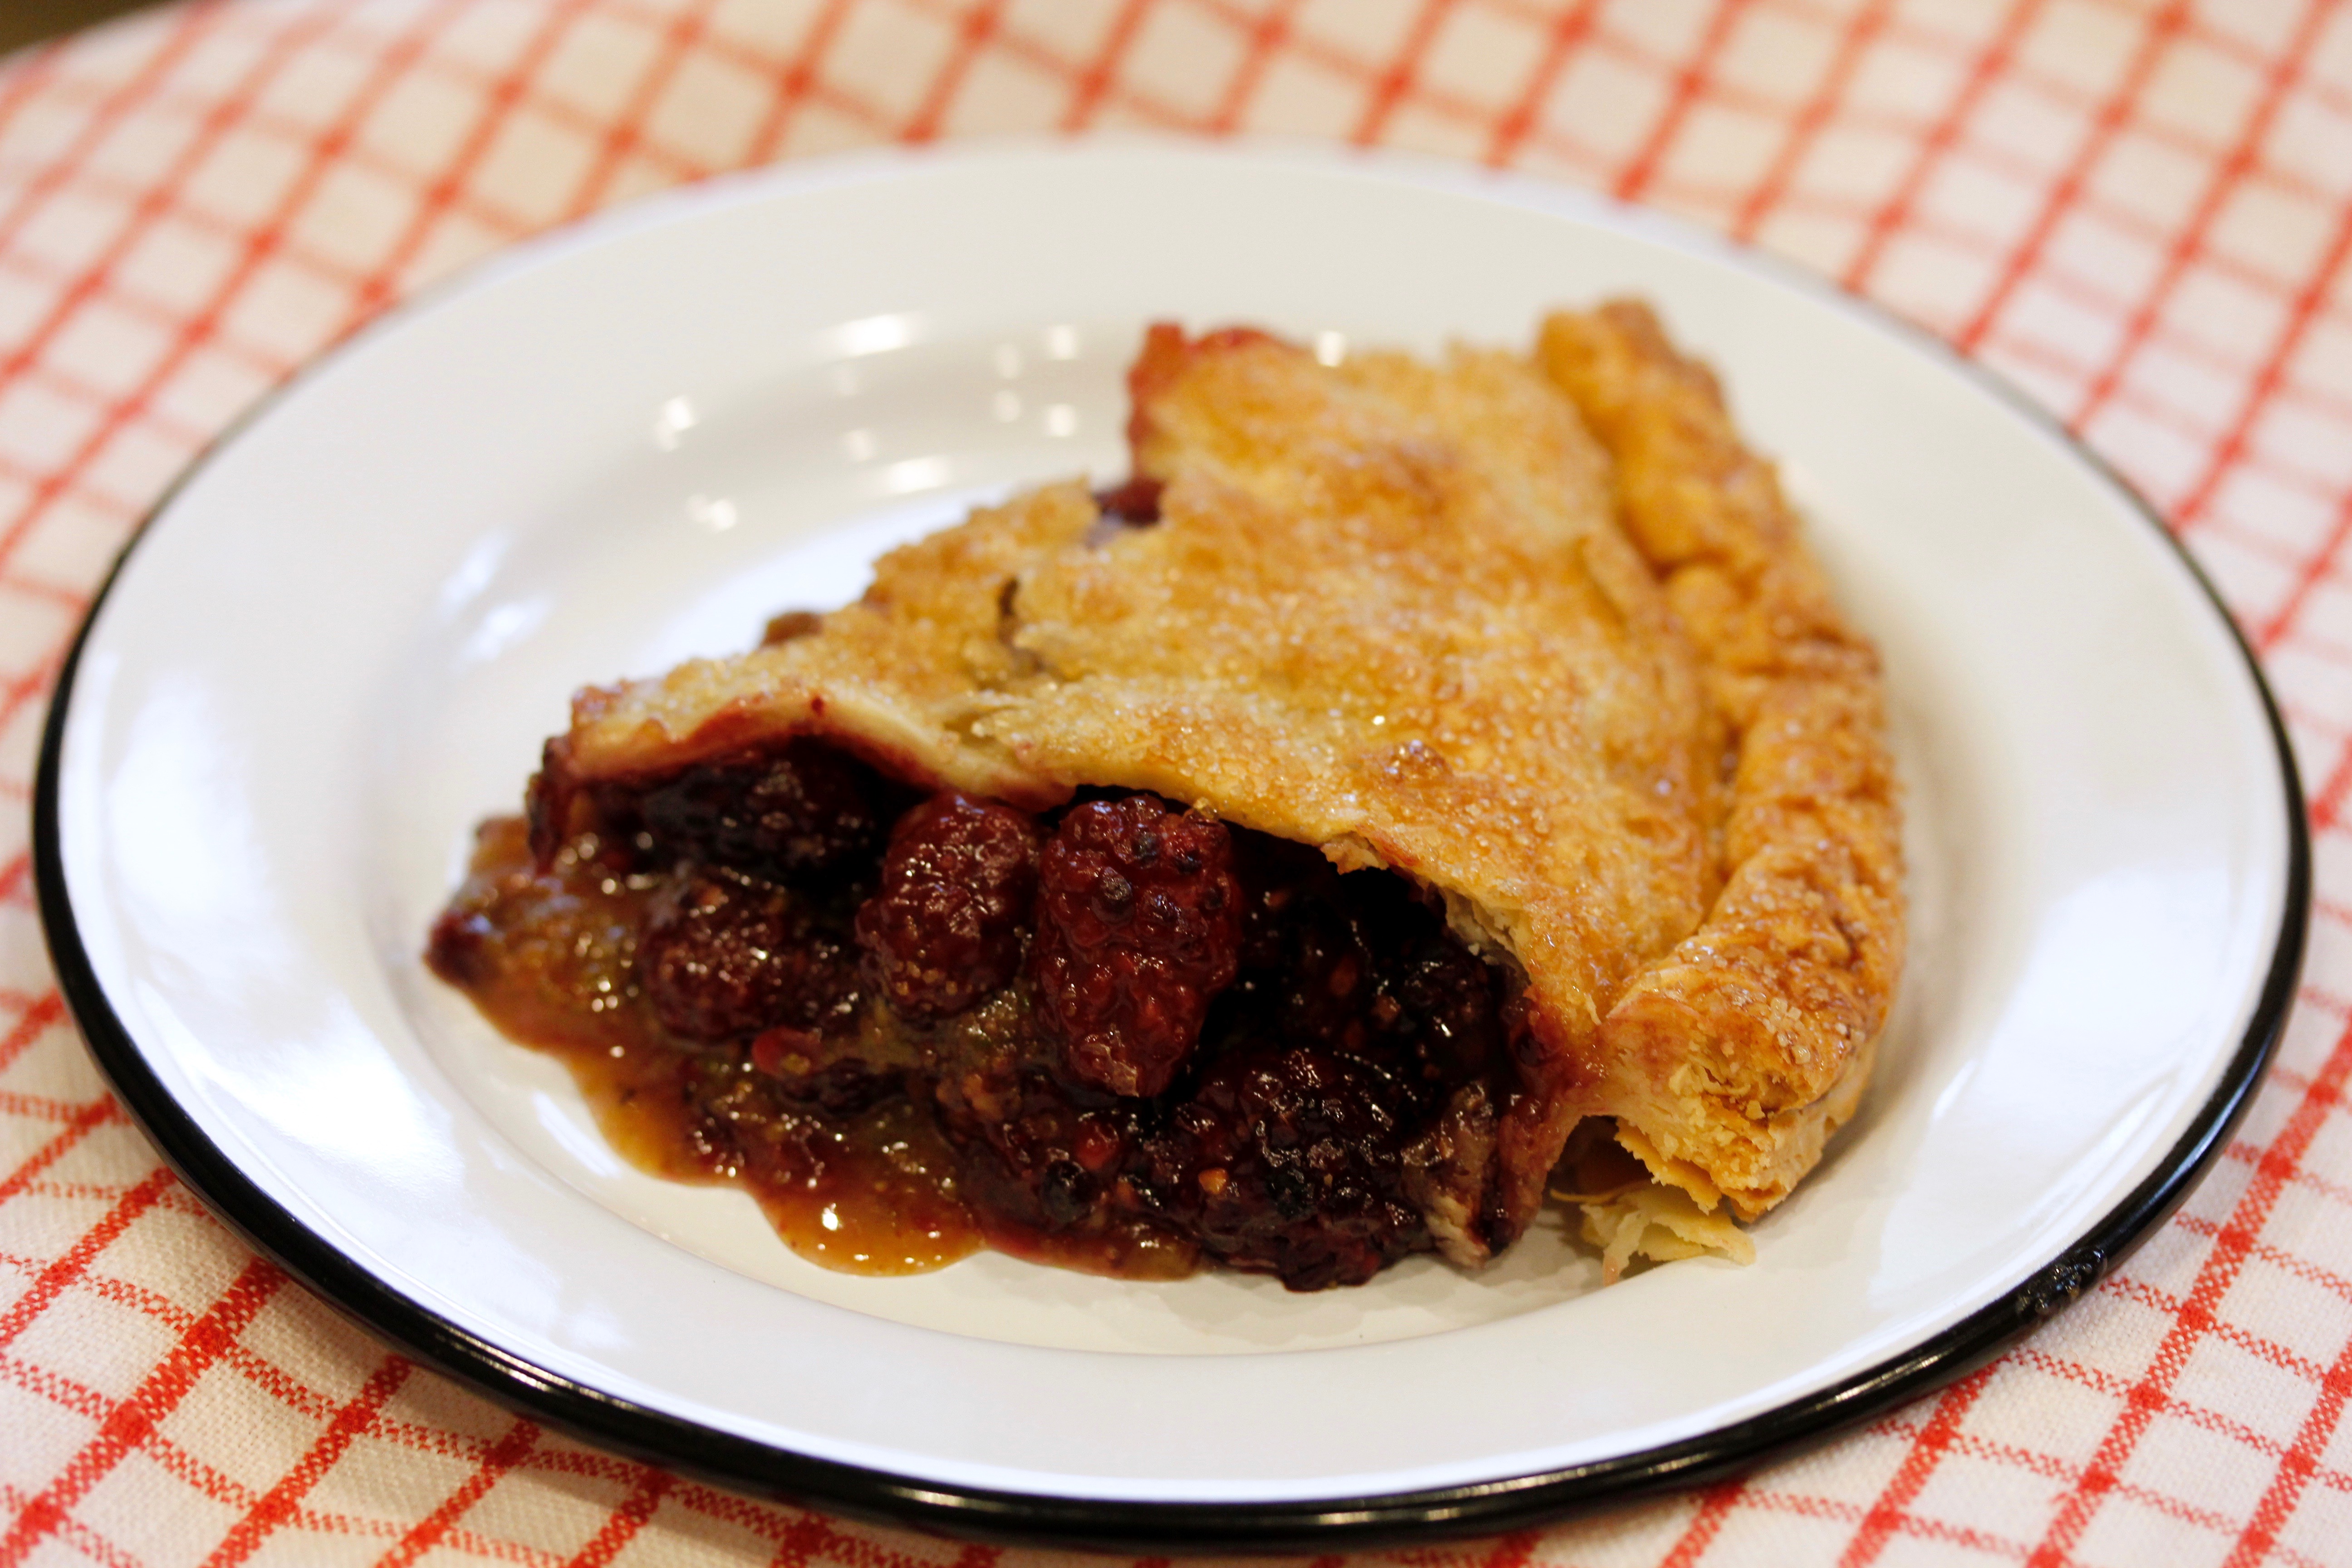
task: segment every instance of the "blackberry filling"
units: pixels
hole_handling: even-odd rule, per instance
[[[570,799],[534,789],[531,821],[486,824],[473,874],[433,930],[427,963],[510,1036],[567,1058],[624,1152],[659,1171],[749,1186],[794,1247],[832,1265],[884,1272],[937,1266],[981,1245],[1095,1271],[1164,1279],[1205,1262],[1275,1275],[1294,1290],[1362,1282],[1396,1259],[1434,1247],[1470,1259],[1502,1245],[1492,1127],[1515,1089],[1509,977],[1471,952],[1411,881],[1382,870],[1340,875],[1316,851],[1180,809],[1149,794],[1097,791],[1042,815],[950,791],[921,797],[845,752],[807,738]]]

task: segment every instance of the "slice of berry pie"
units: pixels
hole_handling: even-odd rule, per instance
[[[1711,375],[1671,348],[1646,308],[1622,302],[1545,321],[1534,353],[1360,354],[1335,367],[1260,331],[1151,330],[1131,374],[1133,478],[1113,491],[1049,484],[883,558],[863,599],[831,614],[782,616],[755,651],[581,695],[530,789],[525,817],[486,824],[473,875],[433,931],[428,962],[511,1036],[567,1056],[625,1151],[667,1173],[744,1184],[798,1249],[834,1265],[883,1272],[937,1265],[980,1245],[1100,1271],[1169,1278],[1204,1263],[1271,1273],[1300,1290],[1355,1282],[1426,1249],[1474,1267],[1517,1238],[1553,1190],[1575,1202],[1612,1276],[1633,1258],[1750,1253],[1738,1226],[1783,1199],[1859,1099],[1904,946],[1899,826],[1874,654],[1838,615],[1769,467],[1738,442]]]

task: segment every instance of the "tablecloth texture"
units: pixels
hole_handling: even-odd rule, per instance
[[[2352,839],[2340,822],[2352,774],[2352,9],[2323,0],[224,0],[170,7],[0,62],[0,1563],[820,1563],[895,1568],[1030,1560],[748,1500],[579,1446],[390,1354],[241,1247],[173,1180],[104,1089],[60,1006],[33,912],[24,814],[47,689],[100,574],[177,469],[253,400],[358,321],[521,235],[708,173],[881,142],[1116,127],[1328,137],[1507,164],[1672,210],[1790,258],[1925,324],[2026,388],[2140,487],[2211,574],[2264,658],[2289,713],[2311,794],[2320,881],[2311,964],[2281,1058],[2244,1128],[2185,1210],[2092,1296],[1986,1371],[1837,1443],[1726,1485],[1522,1536],[1388,1554],[1427,1564],[2352,1563]]]

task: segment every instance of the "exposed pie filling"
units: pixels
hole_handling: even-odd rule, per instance
[[[565,800],[534,795],[532,822],[500,818],[484,826],[471,875],[433,930],[427,961],[506,1033],[568,1061],[618,1147],[659,1174],[739,1183],[757,1197],[791,1246],[829,1266],[885,1274],[937,1267],[982,1247],[1130,1278],[1180,1277],[1203,1261],[1276,1275],[1295,1290],[1362,1282],[1394,1260],[1495,1226],[1495,1118],[1515,1092],[1512,978],[1471,952],[1408,879],[1382,870],[1339,874],[1316,851],[1131,793],[1091,792],[1042,815],[950,791],[923,796],[819,741],[805,738]],[[1148,521],[1153,497],[1135,494],[1118,514]]]

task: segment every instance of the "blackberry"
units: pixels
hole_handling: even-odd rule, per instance
[[[1141,794],[1078,805],[1066,812],[1041,855],[1036,931],[1031,954],[1043,1018],[1066,1044],[1065,1068],[1077,1081],[1123,1096],[1152,1096],[1166,1090],[1196,1043],[1210,1005],[1235,975],[1241,942],[1241,901],[1229,832],[1213,819],[1173,811],[1156,797]]]
[[[880,889],[859,908],[856,921],[856,938],[866,953],[867,971],[893,1007],[919,1024],[961,1013],[1016,974],[1036,884],[1037,831],[1031,818],[1014,809],[950,791],[934,795],[905,815],[893,830],[882,864]]]
[[[777,1026],[813,1029],[845,1025],[857,1000],[857,969],[854,949],[843,934],[828,931],[802,899],[782,887],[722,868],[688,868],[655,902],[640,937],[637,955],[641,984],[665,1028],[683,1040],[700,1043],[728,1042]]]

